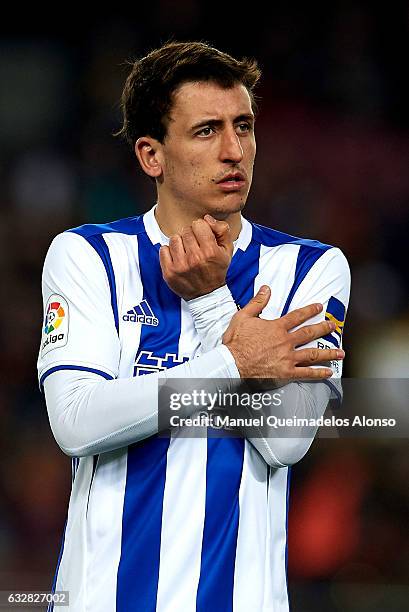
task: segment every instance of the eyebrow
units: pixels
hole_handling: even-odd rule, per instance
[[[224,125],[225,121],[221,119],[209,118],[199,122],[195,124],[190,128],[192,131],[205,126],[210,125],[219,126]],[[249,113],[245,113],[236,117],[232,122],[235,123],[242,121],[248,121],[254,124],[255,120],[254,115]]]

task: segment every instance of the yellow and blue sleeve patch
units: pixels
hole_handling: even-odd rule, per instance
[[[331,333],[323,337],[323,339],[331,343],[338,348],[340,347],[344,328],[346,309],[343,303],[335,297],[331,297],[328,303],[325,315],[325,320],[330,321],[336,324],[335,330]]]

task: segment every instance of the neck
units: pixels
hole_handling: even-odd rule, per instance
[[[241,229],[241,215],[240,211],[229,213],[216,213],[198,208],[194,210],[190,207],[184,207],[179,204],[176,205],[170,202],[165,202],[158,196],[157,206],[155,212],[155,218],[163,234],[168,237],[181,232],[183,228],[191,226],[192,222],[199,218],[203,218],[206,213],[210,214],[219,220],[226,221],[229,225],[233,241],[237,239]]]

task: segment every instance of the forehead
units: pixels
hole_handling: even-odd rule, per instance
[[[208,118],[229,120],[244,114],[250,114],[252,113],[250,96],[245,86],[240,83],[231,88],[226,89],[215,83],[211,82],[189,82],[181,85],[174,94],[172,109],[170,114],[173,121],[187,124],[193,123],[199,120]]]

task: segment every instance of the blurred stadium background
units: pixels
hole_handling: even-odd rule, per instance
[[[49,430],[45,407],[37,386],[35,369],[42,319],[40,280],[45,251],[55,233],[84,222],[102,222],[146,211],[155,201],[151,183],[141,176],[131,152],[110,135],[119,125],[118,101],[127,71],[124,60],[143,54],[171,37],[181,40],[201,38],[233,54],[256,56],[263,69],[261,112],[257,123],[258,153],[255,178],[247,209],[248,218],[293,234],[316,238],[342,247],[350,262],[353,276],[352,296],[344,339],[347,356],[344,373],[351,377],[409,377],[409,269],[407,256],[409,221],[409,88],[408,84],[409,12],[408,3],[336,3],[264,8],[253,3],[246,8],[196,0],[158,1],[123,14],[106,11],[88,17],[78,12],[42,15],[2,21],[0,45],[0,183],[0,337],[1,341],[0,434],[0,589],[49,589],[56,562],[69,494],[71,462],[58,449]],[[397,612],[409,609],[409,457],[407,440],[317,440],[306,458],[293,469],[290,518],[289,587],[294,611]]]

